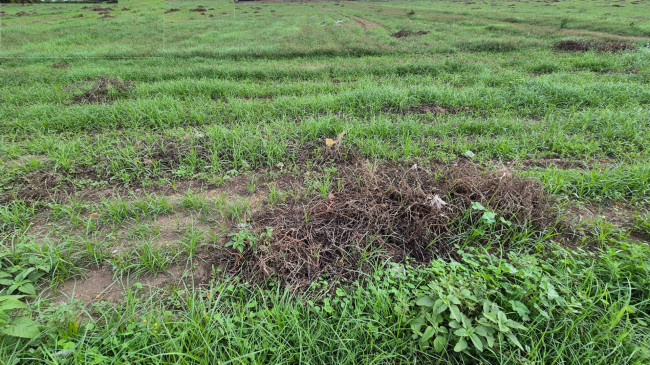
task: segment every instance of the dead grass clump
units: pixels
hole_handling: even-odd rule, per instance
[[[431,32],[425,31],[418,31],[416,32],[409,30],[404,29],[390,35],[395,38],[399,38],[413,36],[419,36],[428,34]]]
[[[507,170],[486,173],[470,162],[440,170],[426,170],[418,168],[403,168],[391,165],[372,165],[364,164],[339,169],[340,174],[336,183],[341,187],[326,197],[305,202],[296,201],[260,213],[253,217],[256,229],[263,231],[268,227],[273,228],[273,236],[254,249],[248,246],[242,255],[232,252],[237,259],[234,264],[244,277],[254,279],[276,277],[286,284],[297,288],[306,286],[323,274],[340,279],[353,279],[363,269],[360,264],[370,251],[378,254],[381,258],[399,262],[409,257],[423,263],[434,257],[454,257],[454,249],[445,237],[453,235],[452,222],[463,215],[473,202],[478,202],[514,219],[540,224],[548,219],[546,199],[538,182],[517,177]]]
[[[628,50],[634,50],[637,48],[633,45],[625,42],[589,42],[577,40],[567,40],[556,43],[553,47],[556,50],[574,52],[585,52],[591,50],[596,50],[602,52],[620,52]]]
[[[115,100],[126,93],[135,86],[131,81],[127,81],[117,78],[101,76],[101,77],[88,79],[88,81],[94,81],[94,85],[82,94],[74,97],[74,103],[105,103]]]
[[[638,48],[631,44],[624,42],[607,42],[599,43],[596,47],[598,51],[605,52],[620,52],[630,50],[635,50]]]

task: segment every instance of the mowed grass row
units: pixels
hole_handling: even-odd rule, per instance
[[[491,5],[417,1],[408,4],[369,2],[358,4],[313,3],[309,4],[235,4],[221,1],[202,5],[200,1],[164,2],[160,0],[144,4],[137,1],[127,1],[120,5],[130,9],[124,12],[117,7],[111,14],[116,18],[106,18],[94,11],[81,9],[82,5],[69,5],[54,10],[51,6],[14,8],[4,18],[3,47],[6,56],[53,57],[69,56],[82,57],[88,56],[113,57],[167,55],[233,57],[255,56],[268,58],[307,55],[365,55],[410,52],[415,48],[421,53],[449,52],[459,48],[490,51],[523,50],[540,45],[540,39],[568,36],[581,36],[641,41],[650,35],[647,25],[647,4],[642,2],[613,10],[608,1],[576,1],[571,10],[564,4],[515,4],[508,2]],[[389,36],[396,31],[410,28],[423,29],[432,33],[416,40],[397,40]],[[38,13],[27,17],[11,16],[21,9]],[[189,11],[200,5],[210,9],[203,14]],[[563,11],[565,16],[550,16],[546,14]],[[170,8],[181,9],[177,12],[163,14]],[[71,18],[83,13],[82,18]]]
[[[313,115],[343,113],[359,117],[366,117],[428,103],[436,104],[445,108],[459,108],[478,115],[511,115],[525,117],[541,117],[550,115],[557,110],[578,110],[595,107],[645,110],[650,100],[649,88],[622,83],[596,83],[584,86],[559,84],[543,80],[537,80],[499,87],[477,86],[459,89],[450,85],[401,87],[394,85],[383,85],[363,84],[358,88],[352,87],[338,93],[298,96],[284,96],[264,95],[262,91],[248,97],[254,99],[274,98],[271,100],[243,100],[229,95],[233,90],[225,91],[225,87],[206,82],[194,84],[195,93],[181,92],[182,82],[164,87],[171,95],[161,95],[153,89],[148,91],[143,88],[141,97],[108,105],[70,106],[48,103],[39,103],[7,109],[3,108],[2,114],[5,129],[26,132],[36,131],[91,130],[106,128],[130,128],[137,127],[166,128],[187,125],[260,121],[279,119],[284,117],[303,118]],[[112,97],[120,98],[119,94]]]
[[[116,148],[147,158],[146,150],[169,142],[184,146],[187,151],[193,149],[224,156],[240,154],[251,161],[260,161],[258,156],[286,152],[288,147],[308,143],[324,144],[323,140],[346,130],[345,143],[358,148],[370,157],[400,159],[392,153],[402,151],[404,158],[423,156],[449,158],[461,155],[468,149],[476,153],[479,160],[509,160],[551,157],[586,159],[604,158],[609,160],[629,162],[647,155],[644,144],[648,136],[647,128],[650,118],[646,110],[634,108],[626,109],[587,109],[587,110],[554,114],[539,120],[508,115],[477,117],[475,113],[390,115],[372,115],[365,117],[338,114],[297,118],[292,114],[261,123],[264,119],[213,125],[206,117],[202,126],[165,126],[161,122],[160,130],[150,130],[149,126],[126,128],[116,120],[113,126],[117,131],[102,131],[89,134],[74,132],[55,133],[35,132],[26,136],[19,132],[4,134],[0,155],[6,163],[26,155],[38,155],[48,157],[54,161],[66,159],[83,164],[94,164],[100,156],[114,156]],[[231,102],[223,105],[224,110],[230,105],[245,105],[252,115],[266,104],[262,102]],[[180,110],[174,115],[189,117],[190,110]],[[87,118],[90,122],[93,115],[89,113]],[[161,112],[161,118],[170,118]]]
[[[123,0],[110,6],[109,17],[79,5],[2,5],[0,57],[0,363],[115,364],[133,363],[170,364],[364,363],[644,364],[650,361],[650,250],[650,184],[650,92],[648,3],[574,0],[558,2],[373,1],[261,2]],[[339,275],[328,272],[303,286],[259,259],[286,249],[273,244],[293,231],[273,226],[297,213],[299,225],[319,219],[319,209],[367,183],[362,173],[341,186],[345,173],[391,168],[399,172],[389,179],[430,170],[436,179],[420,188],[432,194],[400,205],[426,209],[443,197],[442,214],[456,214],[432,242],[418,242],[432,258],[414,259],[397,240],[408,232],[360,232],[357,239],[339,247],[336,234],[307,248],[308,237],[287,238],[291,248],[304,249],[310,259],[354,262]],[[443,184],[445,171],[462,166],[481,170],[472,184],[491,191],[524,176],[534,181],[508,192],[506,204],[543,204],[533,197],[540,191],[550,198],[548,223],[513,215],[480,192],[459,212]],[[555,43],[565,40],[626,43],[631,48],[620,52],[554,50]],[[430,32],[395,39],[392,34],[401,30]],[[497,187],[481,184],[489,177],[506,180]],[[410,185],[389,195],[408,198]],[[439,247],[448,247],[450,256],[436,257]],[[353,196],[345,207],[370,199]],[[522,199],[532,186],[533,203]],[[296,257],[281,256],[290,266]],[[11,301],[6,294],[25,294]],[[393,257],[396,249],[408,258]]]

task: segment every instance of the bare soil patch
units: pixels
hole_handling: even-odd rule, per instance
[[[425,35],[431,33],[428,31],[416,31],[416,32],[409,30],[404,29],[390,35],[395,38],[399,38],[413,36],[418,36]]]
[[[629,43],[619,41],[611,42],[591,42],[576,40],[568,40],[556,43],[552,48],[556,50],[574,52],[585,52],[590,50],[594,50],[602,52],[620,52],[628,50],[636,50],[637,47]]]
[[[122,300],[127,284],[118,279],[111,268],[106,266],[99,268],[92,268],[86,271],[84,276],[68,280],[61,286],[53,299],[53,303],[57,305],[74,300],[81,301],[87,311],[91,311],[94,304],[101,302],[117,303]],[[185,275],[185,269],[180,265],[171,266],[168,271],[163,273],[143,275],[137,278],[137,282],[150,289],[173,286],[190,285],[201,285],[207,283],[211,276],[211,263],[197,258],[198,265],[191,271],[189,275]],[[54,292],[48,288],[43,292],[49,294]]]
[[[30,172],[23,176],[17,178],[12,181],[10,189],[4,192],[0,188],[0,202],[6,202],[15,199],[23,200],[28,203],[33,203],[37,201],[64,199],[72,195],[77,194],[87,195],[90,197],[96,195],[99,191],[95,188],[90,190],[73,183],[82,180],[86,182],[97,182],[101,181],[90,167],[77,167],[74,171],[64,174],[44,168]]]
[[[206,9],[204,6],[200,5],[198,7],[194,9],[191,9],[188,11],[193,12],[205,12],[209,9]]]
[[[103,268],[96,270],[90,271],[85,278],[74,279],[66,281],[60,289],[60,294],[54,302],[57,304],[74,300],[82,301],[86,307],[90,307],[94,302],[102,300],[113,302],[121,301],[123,290],[122,285],[118,282],[113,280],[113,271],[108,268]]]
[[[63,182],[63,176],[56,172],[36,170],[29,173],[22,177],[19,186],[13,193],[16,198],[24,201],[29,202],[51,198],[55,194],[56,188]]]
[[[522,222],[526,221],[542,227],[553,218],[541,184],[535,180],[519,178],[506,169],[486,173],[474,164],[466,162],[440,169],[407,168],[388,164],[372,165],[365,162],[340,167],[336,184],[341,188],[330,193],[326,199],[320,198],[309,201],[296,201],[260,212],[253,217],[254,227],[261,233],[268,227],[273,228],[273,237],[254,249],[249,247],[241,254],[233,250],[226,258],[233,269],[251,280],[277,277],[284,283],[296,288],[306,287],[322,274],[341,279],[354,279],[358,274],[362,257],[368,252],[384,252],[382,259],[399,262],[409,257],[424,263],[435,257],[455,257],[454,249],[445,237],[453,234],[452,222],[464,214],[473,202],[479,202],[496,210],[502,215]]]
[[[135,87],[134,83],[130,81],[126,81],[118,78],[101,76],[103,77],[89,78],[88,81],[94,83],[93,86],[82,94],[74,96],[73,101],[78,104],[87,103],[105,103],[113,101],[125,94]]]
[[[166,14],[167,14],[180,11],[181,9],[176,8],[172,8],[172,9],[167,10],[163,13]]]
[[[85,16],[82,14],[78,14],[78,15],[71,17],[74,18],[81,18]]]

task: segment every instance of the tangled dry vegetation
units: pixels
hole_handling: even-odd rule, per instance
[[[553,48],[556,50],[575,52],[584,52],[594,50],[601,52],[619,52],[638,49],[632,44],[620,41],[608,42],[590,42],[578,40],[568,40],[564,41],[561,41],[555,44]]]
[[[81,94],[77,95],[73,98],[74,103],[80,104],[87,103],[105,103],[113,101],[126,93],[136,85],[133,82],[113,77],[103,77],[89,78],[88,81],[94,84],[90,89],[85,91]]]
[[[451,166],[427,168],[363,162],[340,167],[331,192],[325,198],[321,197],[308,201],[294,201],[264,210],[253,217],[254,226],[258,233],[271,228],[274,234],[256,247],[249,247],[242,253],[228,252],[229,264],[244,276],[253,279],[276,277],[292,287],[304,287],[320,276],[354,279],[363,267],[362,258],[370,252],[378,253],[380,258],[398,262],[411,258],[418,262],[426,262],[435,257],[453,257],[455,248],[445,238],[454,235],[454,222],[461,218],[476,201],[519,223],[526,222],[541,227],[553,220],[548,201],[539,182],[518,177],[505,169],[487,172],[467,160]]]

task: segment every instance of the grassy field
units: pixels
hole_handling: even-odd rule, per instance
[[[547,364],[648,364],[650,359],[650,3],[646,1],[567,0],[563,1],[275,1],[123,0],[116,4],[1,5],[0,15],[0,364],[360,364],[470,363]]]

